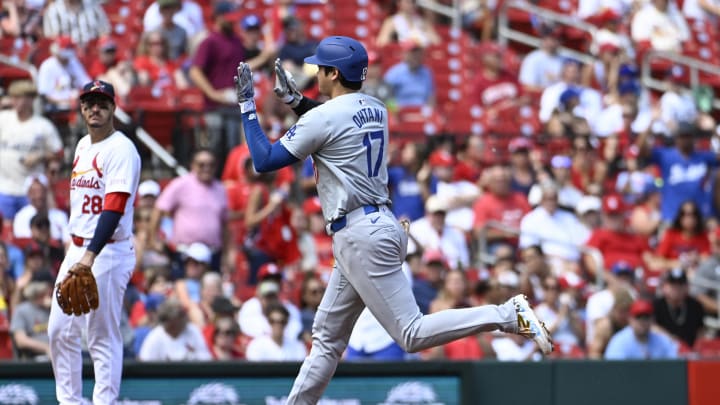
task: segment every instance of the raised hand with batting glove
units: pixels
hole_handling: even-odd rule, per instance
[[[254,85],[252,73],[250,66],[244,62],[240,62],[237,68],[237,74],[234,78],[237,100],[242,112],[243,113],[256,110],[254,99]]]
[[[276,77],[274,89],[273,89],[277,97],[292,108],[296,108],[304,97],[298,89],[294,79],[291,73],[282,67],[280,59],[276,59],[274,66]]]

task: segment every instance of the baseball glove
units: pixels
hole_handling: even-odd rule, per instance
[[[65,314],[77,316],[88,313],[92,310],[97,309],[99,304],[97,285],[90,267],[76,262],[71,268],[63,281],[57,285],[56,292],[56,298],[59,305]]]

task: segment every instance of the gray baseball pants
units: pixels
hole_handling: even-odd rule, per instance
[[[366,215],[362,208],[354,210],[347,215],[347,225],[332,236],[336,265],[316,314],[312,330],[313,334],[312,350],[305,360],[295,381],[287,401],[287,405],[314,404],[318,402],[335,371],[340,358],[346,347],[353,327],[361,311],[367,306],[380,323],[406,352],[415,352],[485,331],[501,330],[511,332],[517,332],[517,316],[514,306],[508,303],[499,306],[491,305],[469,308],[448,310],[424,316],[417,306],[410,284],[401,269],[402,259],[406,256],[407,234],[388,207],[381,206],[379,212]]]

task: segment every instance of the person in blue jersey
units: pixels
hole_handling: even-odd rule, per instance
[[[718,165],[718,156],[714,151],[696,150],[695,146],[697,129],[694,125],[686,122],[680,122],[674,134],[674,145],[669,147],[657,146],[651,146],[648,141],[649,133],[645,131],[639,135],[637,143],[643,153],[648,159],[648,163],[657,165],[660,169],[663,185],[661,192],[661,216],[663,222],[671,223],[681,204],[689,199],[697,204],[705,215],[710,214],[710,196],[712,169]]]
[[[413,221],[423,217],[425,201],[432,191],[430,181],[430,168],[428,164],[423,165],[422,152],[422,145],[415,142],[409,142],[402,145],[398,164],[388,166],[388,185],[392,202],[393,200],[392,210],[396,217]]]

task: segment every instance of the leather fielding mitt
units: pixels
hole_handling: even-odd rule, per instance
[[[76,262],[71,268],[63,281],[57,285],[56,292],[56,298],[60,307],[65,314],[78,316],[89,313],[90,311],[98,308],[99,304],[99,299],[97,285],[93,274],[90,267]]]

